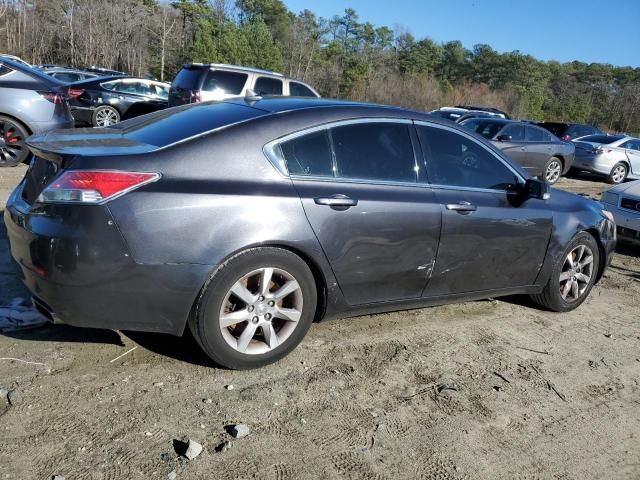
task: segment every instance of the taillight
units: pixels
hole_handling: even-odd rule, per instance
[[[82,95],[85,91],[84,89],[76,88],[69,88],[68,92],[69,96],[73,99],[76,99]]]
[[[198,103],[202,102],[202,99],[200,91],[191,91],[190,98],[190,102],[193,103]]]
[[[77,171],[66,171],[42,192],[37,200],[42,203],[101,204],[120,196],[144,185],[158,180],[161,176],[156,173],[124,172],[118,171]]]
[[[66,102],[67,98],[63,95],[59,93],[51,92],[38,92],[40,96],[44,98],[50,102],[56,104],[62,104]]]
[[[572,137],[568,135],[564,134],[566,135],[563,135],[562,140],[566,141],[570,141]]]

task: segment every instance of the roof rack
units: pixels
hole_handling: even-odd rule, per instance
[[[237,65],[214,63],[189,63],[184,65],[185,67],[192,66],[212,67],[217,68],[223,68],[254,73],[258,73],[276,76],[285,78],[284,74],[268,70],[255,68]]]

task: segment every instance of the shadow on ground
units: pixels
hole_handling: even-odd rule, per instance
[[[162,334],[124,331],[123,334],[142,347],[157,354],[183,362],[199,366],[212,367],[221,368],[206,356],[187,328],[183,336],[179,337]]]

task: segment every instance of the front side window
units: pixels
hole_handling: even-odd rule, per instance
[[[545,132],[542,131],[542,130],[535,127],[528,126],[527,129],[527,141],[532,142],[542,142],[546,141],[545,136]]]
[[[512,141],[516,142],[525,140],[525,129],[524,125],[517,124],[513,124],[505,127],[499,135],[510,136]]]
[[[640,151],[640,141],[635,140],[631,140],[622,144],[621,147],[627,149],[633,150]]]
[[[311,133],[283,142],[281,145],[282,152],[286,162],[288,170],[291,175],[328,177],[333,177],[332,158],[328,130],[323,130]]]
[[[259,95],[283,95],[283,83],[281,80],[268,77],[259,77],[256,81],[254,91]]]
[[[300,83],[291,81],[293,82],[289,82],[290,96],[305,97],[316,97],[313,91],[306,86]]]
[[[398,182],[416,182],[415,161],[408,124],[387,122],[372,122],[370,123],[358,123],[334,127],[331,130],[337,170],[336,176],[341,178]]]
[[[493,154],[475,141],[458,133],[440,128],[418,125],[417,127],[420,143],[424,152],[428,179],[431,184],[458,187],[500,190],[511,190],[518,182],[518,176]]]
[[[244,73],[220,70],[208,71],[202,90],[224,94],[237,95],[241,93],[247,81],[248,75]]]

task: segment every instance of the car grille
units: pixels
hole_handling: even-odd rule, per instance
[[[640,200],[633,199],[627,198],[622,198],[621,203],[621,208],[622,208],[635,211],[640,211]]]

